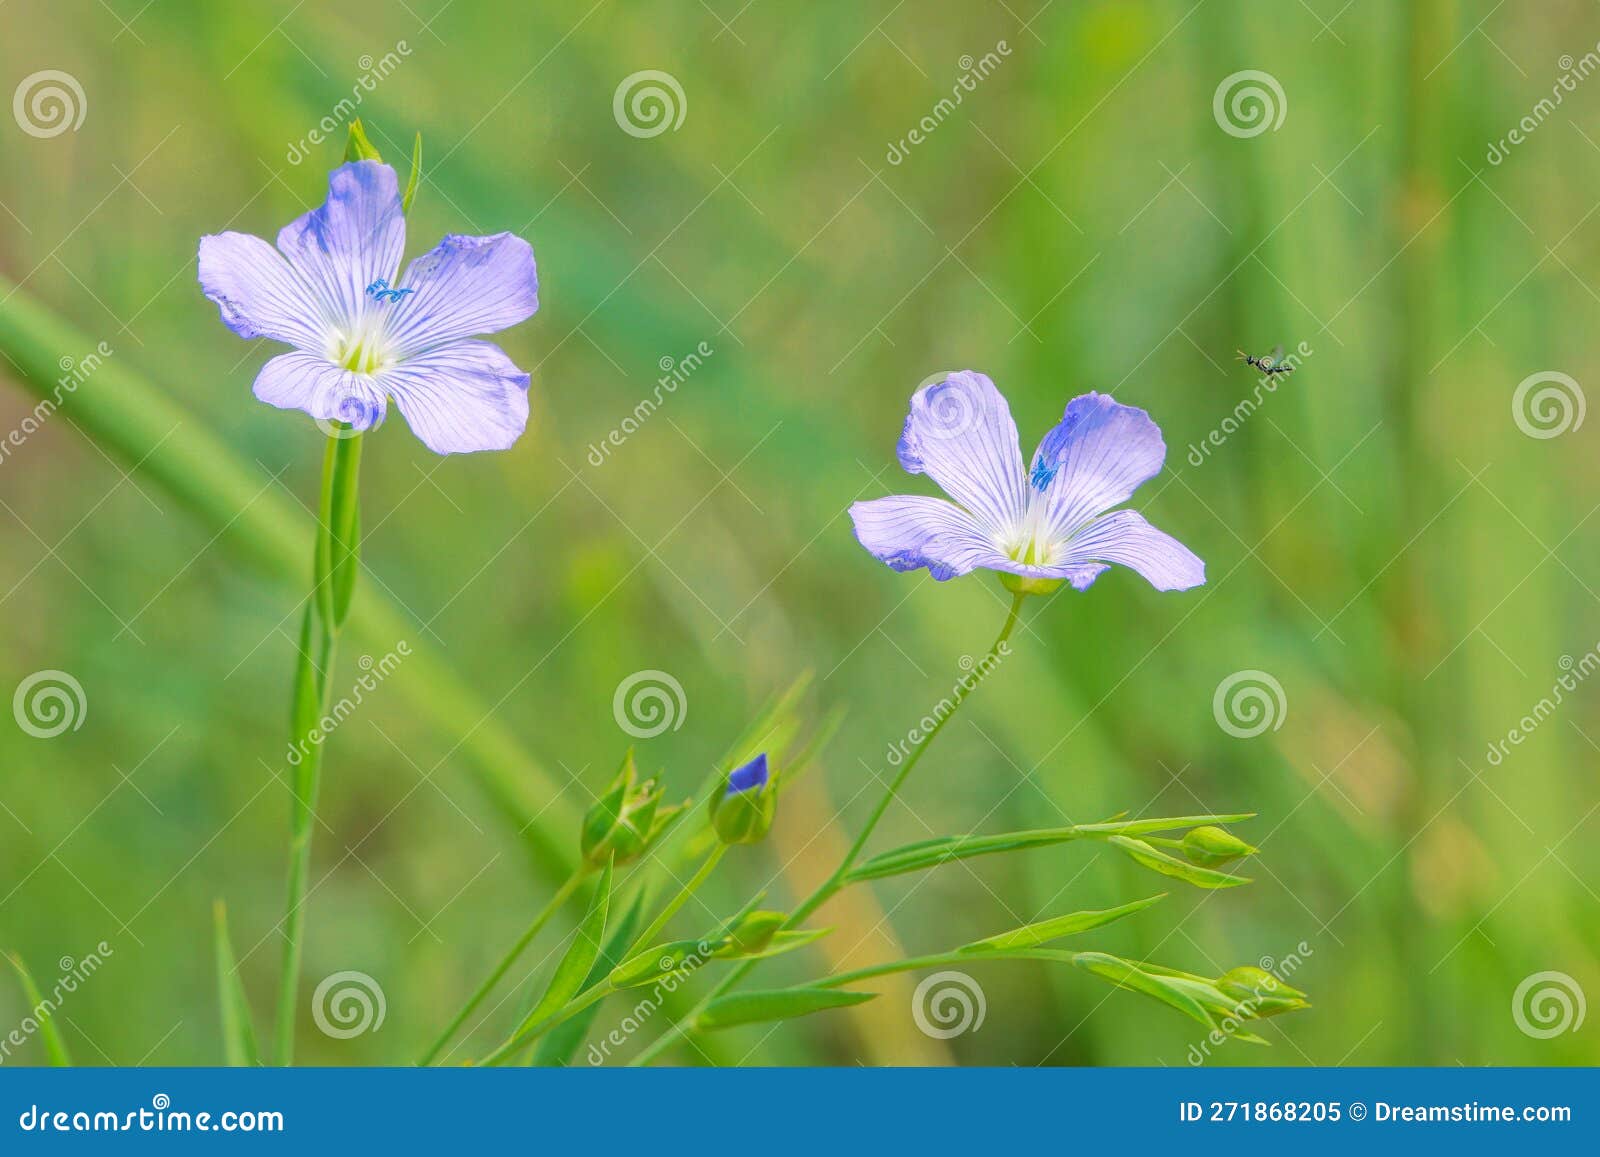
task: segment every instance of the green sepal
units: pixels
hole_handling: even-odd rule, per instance
[[[18,977],[30,1013],[38,1024],[38,1030],[51,1066],[56,1067],[72,1067],[72,1062],[64,1041],[54,1021],[52,1012],[45,1008],[44,1001],[31,975],[19,954],[13,952],[7,955]]]
[[[419,184],[422,160],[422,138],[419,131],[415,137],[412,158],[411,170],[407,185],[402,197],[402,213],[408,213],[412,203]]]
[[[1141,865],[1159,873],[1203,888],[1214,889],[1239,886],[1251,882],[1249,878],[1237,876],[1192,864],[1166,853],[1141,840],[1122,836],[1113,836],[1107,841]]]
[[[1176,817],[1128,821],[1114,821],[982,836],[940,837],[903,846],[864,861],[844,878],[848,884],[933,868],[947,863],[979,856],[1043,847],[1084,839],[1106,839],[1120,835],[1136,835],[1212,823],[1240,822],[1253,817],[1253,813]]]
[[[518,1028],[519,1035],[556,1013],[577,995],[600,953],[604,939],[613,875],[613,866],[608,863],[597,884],[589,906],[541,998]]]
[[[365,160],[382,161],[382,157],[377,149],[370,141],[359,118],[355,118],[350,122],[344,156],[346,162]]]
[[[685,805],[659,806],[665,790],[653,778],[640,783],[631,748],[611,784],[585,815],[580,838],[580,853],[592,864],[599,865],[614,857],[617,864],[627,863],[641,854],[656,840]]]
[[[843,991],[835,989],[798,987],[778,990],[742,993],[721,997],[711,1002],[695,1019],[694,1026],[697,1030],[710,1031],[750,1024],[791,1019],[821,1011],[861,1004],[876,997],[876,993]]]
[[[711,810],[712,826],[721,842],[729,845],[756,843],[765,837],[773,821],[777,796],[777,780],[775,775],[763,787],[729,794],[719,789],[712,799]]]
[[[255,1067],[261,1064],[248,1001],[237,968],[228,930],[225,904],[220,899],[214,903],[214,949],[217,972],[220,1015],[226,1062],[230,1067]]]
[[[1161,900],[1167,894],[1163,893],[1110,909],[1082,911],[1025,926],[1008,932],[963,946],[959,951],[966,953],[989,953],[1038,947],[1059,938],[1105,925],[1148,908]]]

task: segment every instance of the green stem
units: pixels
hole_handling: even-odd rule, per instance
[[[314,565],[314,586],[302,625],[294,692],[292,742],[301,757],[293,771],[286,910],[275,1041],[277,1063],[292,1065],[305,918],[304,909],[325,736],[317,732],[330,707],[332,666],[339,632],[347,614],[359,563],[358,523],[358,478],[362,437],[330,435],[325,454]]]
[[[871,835],[924,753],[981,680],[976,679],[959,683],[952,697],[952,705],[926,733],[919,733],[912,750],[888,788],[869,815],[867,822],[835,870],[790,915],[782,927],[787,930],[799,925],[845,886],[845,877],[859,859]],[[758,960],[752,959],[743,962],[720,981],[685,1015],[629,1063],[635,1066],[646,1064],[686,1034],[697,1015],[712,1001],[732,988],[754,967]],[[1011,636],[1018,622],[1027,592],[1017,592],[1014,596],[1006,618],[999,633],[984,659],[976,669],[987,671]]]
[[[438,1037],[417,1062],[419,1068],[430,1065],[467,1019],[498,984],[527,947],[589,874],[590,868],[586,864],[573,872],[544,906],[500,961]]]
[[[626,959],[652,945],[657,937],[672,918],[707,879],[725,854],[729,846],[719,841],[703,861],[693,876],[664,908],[648,928],[635,939],[631,948],[622,958]]]

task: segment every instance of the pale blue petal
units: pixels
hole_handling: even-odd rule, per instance
[[[1095,520],[1072,538],[1059,565],[1045,569],[1067,578],[1081,572],[1086,564],[1113,563],[1132,568],[1160,591],[1187,590],[1205,582],[1205,563],[1177,540],[1153,527],[1137,511],[1121,510]],[[1090,575],[1087,582],[1072,581],[1074,586],[1083,590],[1096,575]]]
[[[378,385],[392,395],[415,435],[437,454],[508,449],[525,430],[529,415],[528,388],[530,379],[496,345],[480,341],[461,341],[415,356],[378,375]]]
[[[1073,399],[1066,408],[1063,421],[1045,435],[1034,458],[1029,484],[1043,492],[1048,502],[1047,536],[1058,540],[1068,537],[1098,515],[1128,500],[1139,486],[1160,471],[1167,451],[1159,429],[1144,410],[1120,404],[1107,395],[1090,393]]]
[[[357,430],[371,429],[382,421],[386,408],[386,396],[371,377],[341,369],[320,356],[297,351],[277,356],[268,361],[257,376],[252,392],[260,400],[281,409],[299,409],[318,419],[348,423]]]
[[[509,232],[483,237],[449,235],[433,250],[411,262],[395,288],[410,291],[387,307],[386,329],[391,343],[401,357],[465,338],[497,332],[528,319],[538,308],[538,279],[532,248],[525,240]]]
[[[320,320],[320,311],[314,291],[273,247],[260,238],[236,232],[201,237],[198,259],[199,280],[204,294],[218,304],[223,322],[239,336],[249,339],[265,337],[306,350],[324,349],[329,330]]]
[[[854,503],[849,509],[857,539],[870,553],[897,571],[909,571],[925,567],[940,581],[964,575],[979,567],[1015,569],[970,513],[943,499],[925,496],[893,496]]]
[[[377,303],[365,291],[377,279],[393,280],[403,254],[406,232],[395,170],[379,162],[367,160],[347,163],[330,172],[328,198],[324,205],[285,227],[278,236],[278,247],[314,292],[318,310],[326,322],[349,334]]]
[[[916,390],[897,449],[901,465],[911,473],[926,473],[975,518],[990,537],[1005,540],[1020,521],[1026,508],[1026,488],[1016,426],[1005,400],[987,376],[964,370]]]

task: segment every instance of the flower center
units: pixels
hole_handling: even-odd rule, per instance
[[[395,360],[387,346],[381,323],[362,319],[351,333],[335,333],[329,360],[347,370],[366,375],[374,375],[393,364]]]
[[[1052,564],[1056,553],[1055,544],[1046,537],[1045,527],[1048,511],[1048,503],[1043,494],[1036,490],[1030,493],[1026,513],[1003,546],[1009,558],[1025,565],[1042,566]]]

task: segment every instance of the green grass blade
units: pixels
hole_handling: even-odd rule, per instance
[[[214,945],[218,979],[221,1020],[227,1065],[234,1067],[251,1067],[260,1065],[260,1060],[249,1005],[239,976],[228,930],[225,904],[219,900],[214,905]]]
[[[47,1007],[32,977],[18,953],[11,953],[8,957],[19,978],[22,989],[32,1015],[39,1025],[39,1033],[51,1065],[57,1067],[70,1067],[72,1062],[65,1044],[54,1022],[52,1010]]]

